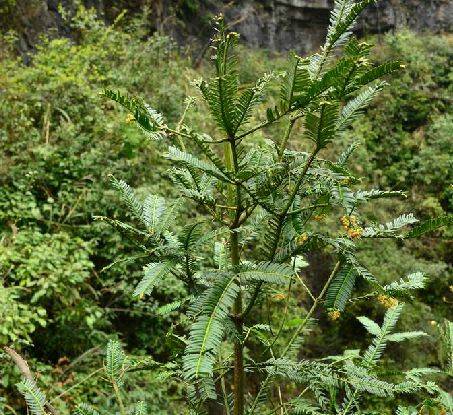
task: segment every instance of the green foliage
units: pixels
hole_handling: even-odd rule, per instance
[[[357,273],[352,265],[348,264],[344,264],[337,273],[329,286],[326,297],[326,308],[343,311],[345,308],[347,302],[351,296],[357,276]]]
[[[418,237],[426,233],[431,232],[441,227],[451,225],[453,222],[453,215],[446,215],[446,216],[434,218],[426,221],[416,227],[409,232],[406,236],[408,238]]]
[[[252,281],[263,282],[278,284],[286,284],[290,281],[291,276],[294,272],[292,268],[286,264],[272,263],[263,262],[258,264],[251,264],[245,267],[246,269],[239,272],[238,275],[246,281],[248,280]]]
[[[218,280],[214,285],[205,292],[200,300],[200,315],[192,325],[190,331],[188,342],[183,360],[183,368],[184,376],[188,379],[202,377],[212,377],[217,353],[225,331],[228,314],[240,289],[236,275],[232,274],[228,274],[224,276],[219,275]]]
[[[453,372],[453,324],[450,320],[445,320],[440,328],[439,327],[441,338],[441,347],[439,351],[440,357],[441,362],[447,373],[452,374]]]
[[[405,281],[384,287],[359,262],[355,255],[360,243],[356,238],[402,238],[396,231],[417,221],[412,214],[402,215],[384,225],[361,228],[351,213],[361,203],[375,199],[403,196],[399,191],[353,191],[351,186],[359,181],[346,170],[346,162],[353,149],[348,149],[337,164],[318,158],[318,153],[337,141],[339,135],[383,87],[382,81],[366,86],[399,67],[397,62],[369,68],[365,58],[370,50],[350,37],[350,30],[358,15],[369,2],[337,1],[332,15],[328,35],[321,54],[303,61],[296,56],[291,59],[280,89],[280,104],[266,110],[267,121],[244,131],[243,124],[252,118],[251,111],[261,100],[262,89],[255,86],[239,95],[240,86],[237,57],[234,50],[237,39],[236,33],[227,33],[222,19],[217,20],[217,34],[213,42],[215,76],[208,81],[197,81],[203,98],[225,138],[215,139],[195,132],[180,121],[176,127],[161,126],[168,136],[178,136],[177,147],[169,143],[166,158],[175,166],[172,171],[182,195],[194,200],[212,215],[212,234],[214,238],[228,227],[228,250],[222,260],[217,260],[220,269],[213,268],[205,256],[192,257],[187,248],[201,238],[197,225],[186,228],[182,237],[183,256],[178,245],[170,245],[164,251],[167,241],[153,241],[153,251],[159,260],[145,269],[145,277],[136,292],[144,294],[150,285],[159,284],[164,268],[168,272],[171,266],[170,258],[175,259],[176,274],[195,295],[186,316],[192,321],[188,336],[179,338],[185,349],[181,362],[183,380],[193,383],[188,401],[198,411],[209,401],[217,401],[215,381],[221,379],[225,406],[229,407],[225,387],[226,373],[216,368],[224,341],[234,343],[233,405],[235,414],[243,414],[245,409],[244,355],[247,345],[244,323],[250,318],[249,314],[272,284],[292,284],[290,260],[297,255],[330,246],[338,262],[316,299],[308,289],[314,303],[282,349],[268,347],[273,359],[257,394],[250,402],[249,414],[255,413],[274,378],[283,375],[292,382],[307,382],[320,408],[326,412],[328,399],[320,392],[329,385],[330,409],[338,407],[343,415],[359,409],[358,395],[364,393],[391,398],[398,392],[412,393],[422,388],[419,377],[411,383],[392,384],[378,379],[372,371],[380,360],[388,342],[399,342],[424,335],[421,331],[392,333],[403,306],[393,306],[393,300],[384,296],[382,301],[392,302],[381,327],[366,317],[359,319],[375,338],[357,365],[347,361],[344,369],[347,376],[343,403],[337,403],[336,384],[328,385],[318,362],[290,362],[287,357],[323,296],[332,317],[345,310],[359,276],[384,292],[399,292],[403,296],[424,283],[415,273]],[[310,220],[312,212],[323,205],[326,212],[342,211],[347,214],[342,219],[348,238],[316,227]],[[274,146],[260,147],[253,143],[253,133],[285,119],[289,123],[283,140],[274,140]],[[287,149],[292,129],[300,118],[304,127],[304,136],[314,143],[309,153]],[[143,215],[143,207],[124,182],[115,182],[137,219]],[[117,94],[106,94],[137,116],[136,103]],[[210,176],[212,186],[208,198],[199,191],[200,175]],[[334,57],[333,50],[349,40],[344,56]],[[311,203],[313,207],[310,216],[293,219],[304,211],[303,206]],[[271,340],[263,343],[275,345],[283,329],[283,324]],[[206,161],[186,149],[193,143]],[[259,361],[252,357],[249,372],[260,367]],[[311,376],[298,376],[312,366],[317,368]],[[153,196],[153,206],[159,205],[163,213],[166,205]],[[215,147],[223,143],[223,152]],[[192,143],[182,141],[193,138]],[[252,241],[253,248],[246,247]]]
[[[33,415],[45,415],[46,413],[45,406],[46,402],[46,398],[42,391],[39,389],[34,381],[29,379],[24,379],[16,385],[20,393],[23,395],[28,407],[30,411]]]
[[[213,50],[214,73],[197,82],[203,100],[186,99],[186,78],[207,74],[204,68],[195,74],[167,38],[155,35],[147,41],[140,23],[107,27],[82,8],[70,23],[81,33],[76,43],[66,39],[44,40],[27,66],[9,57],[0,70],[1,160],[0,227],[3,234],[0,246],[4,290],[0,296],[1,342],[13,342],[28,354],[61,412],[98,413],[83,401],[93,402],[101,413],[202,413],[222,406],[233,414],[232,401],[237,401],[232,352],[242,348],[246,375],[246,405],[250,414],[273,412],[333,414],[384,413],[401,404],[400,411],[450,410],[451,398],[425,376],[444,378],[425,369],[402,370],[403,366],[434,366],[438,363],[432,338],[398,347],[398,342],[420,336],[427,320],[432,320],[426,331],[433,335],[436,322],[448,313],[448,255],[444,244],[414,240],[418,237],[449,236],[451,192],[447,185],[450,118],[444,100],[430,100],[432,94],[444,96],[449,89],[445,40],[426,36],[426,43],[407,33],[386,38],[376,66],[369,63],[370,46],[351,37],[352,24],[367,2],[337,1],[325,47],[310,58],[291,57],[282,76],[274,75],[284,67],[283,61],[241,49],[236,53],[237,34],[229,34],[220,20]],[[393,333],[400,307],[389,309],[381,327],[367,316],[358,318],[374,339],[365,353],[346,351],[342,356],[325,356],[351,347],[363,349],[367,338],[351,315],[379,316],[383,306],[397,299],[410,301],[400,323],[406,331]],[[95,376],[103,358],[76,357],[86,349],[104,342],[111,332],[117,332],[131,356],[127,356],[116,340],[108,342],[101,379]],[[445,371],[451,370],[449,325],[440,331],[444,346],[439,357]],[[18,374],[7,369],[1,383],[11,407],[18,403],[8,387]],[[382,63],[385,58],[404,59],[408,69],[385,85],[380,78],[402,68],[398,60]],[[407,193],[420,221],[418,225],[412,215],[399,216]],[[116,207],[107,176],[129,211]],[[124,118],[105,98],[112,99],[131,115]],[[312,316],[324,304],[331,322],[321,312],[316,325]],[[65,355],[71,360],[70,370],[55,362]],[[349,218],[348,229],[337,226],[340,215]],[[339,271],[330,273],[331,261],[341,261]],[[298,264],[306,259],[311,266],[301,271]],[[245,52],[249,54],[245,65],[237,58]],[[307,360],[294,360],[302,348]],[[264,62],[266,75],[255,79]],[[371,190],[359,188],[366,181],[372,182]],[[171,364],[161,365],[144,353]],[[380,356],[387,345],[388,358]],[[214,122],[205,117],[209,108]],[[101,220],[92,224],[93,213]]]
[[[124,352],[119,342],[118,341],[110,340],[107,345],[106,354],[105,370],[106,374],[111,381],[119,385],[121,385],[123,381],[122,379],[124,375],[125,368],[126,362],[126,357]]]
[[[166,323],[176,318],[170,315],[163,320],[157,318],[156,310],[166,302],[169,295],[184,298],[185,290],[170,278],[168,287],[159,287],[155,292],[160,297],[147,302],[135,300],[131,295],[140,278],[143,266],[149,262],[128,235],[120,236],[116,230],[101,222],[93,222],[93,215],[110,216],[119,222],[129,216],[117,202],[108,183],[109,173],[123,178],[136,188],[139,199],[145,188],[155,194],[166,186],[156,179],[164,169],[162,164],[155,165],[154,150],[147,148],[143,135],[120,114],[107,111],[98,92],[117,83],[132,92],[138,91],[173,120],[182,108],[181,93],[174,82],[160,77],[175,74],[188,64],[186,58],[178,54],[169,38],[157,35],[145,38],[143,22],[135,20],[128,23],[121,21],[110,27],[97,18],[94,12],[81,7],[65,22],[77,32],[76,39],[62,38],[42,39],[26,65],[1,38],[0,99],[0,270],[2,277],[0,300],[0,343],[9,345],[24,353],[56,396],[69,387],[84,381],[74,389],[75,399],[71,402],[65,394],[54,403],[62,413],[69,413],[82,398],[107,389],[95,376],[83,381],[102,362],[94,358],[83,359],[70,370],[58,360],[73,362],[86,351],[105,343],[110,333],[121,332],[128,337],[128,345],[139,355],[150,349],[158,356],[165,348]],[[149,408],[152,413],[165,413],[161,408],[167,392],[156,375],[133,374],[134,380],[153,392],[144,392],[141,399],[152,399]],[[1,359],[0,395],[5,398],[5,404],[20,409],[13,386],[18,380],[18,371],[12,370],[10,360]],[[137,174],[136,166],[145,163],[156,166]],[[166,225],[155,230],[164,232],[175,225],[170,217]],[[181,394],[176,386],[171,393]],[[119,248],[124,255],[118,259]],[[130,260],[138,256],[137,264]],[[175,384],[167,382],[169,390]],[[107,404],[100,411],[112,407]]]
[[[133,120],[152,138],[156,140],[162,138],[162,133],[164,129],[164,121],[162,115],[150,107],[146,104],[142,104],[135,100],[121,95],[119,91],[115,92],[110,90],[105,90],[103,93],[104,96],[113,100],[120,104],[131,113],[133,114]]]
[[[83,403],[77,406],[74,412],[75,414],[76,415],[98,415],[99,413],[93,408],[90,405]]]
[[[144,270],[144,277],[139,283],[134,291],[134,296],[142,296],[146,294],[148,295],[151,294],[153,287],[158,284],[161,284],[163,279],[170,273],[172,267],[172,263],[151,263],[147,264]]]
[[[0,317],[2,321],[2,325],[0,329],[0,340],[2,344],[7,344],[16,342],[19,340],[29,343],[31,339],[30,335],[35,331],[37,326],[46,326],[47,322],[46,317],[46,310],[41,307],[32,307],[20,301],[20,287],[2,287],[0,291]]]

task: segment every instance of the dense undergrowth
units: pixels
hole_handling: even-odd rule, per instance
[[[157,35],[147,38],[144,24],[139,20],[106,28],[91,12],[82,9],[71,22],[77,39],[43,39],[27,67],[13,52],[14,36],[2,37],[0,76],[0,262],[3,287],[0,293],[0,345],[12,345],[25,356],[49,395],[58,397],[52,404],[65,411],[73,407],[83,396],[107,411],[113,405],[109,384],[91,375],[101,364],[103,347],[108,339],[120,338],[131,355],[148,355],[165,362],[178,338],[172,335],[172,326],[185,325],[175,314],[163,314],[160,306],[186,294],[184,287],[176,280],[155,290],[153,297],[138,301],[130,295],[140,278],[145,261],[138,246],[101,222],[92,221],[95,215],[128,220],[108,181],[109,173],[121,178],[143,194],[148,191],[171,195],[173,190],[162,174],[168,166],[126,115],[98,96],[101,89],[117,84],[131,94],[141,96],[174,124],[186,106],[185,96],[197,94],[188,84],[206,69],[193,70],[191,62],[168,37]],[[341,137],[344,147],[354,141],[359,141],[357,167],[351,168],[383,189],[389,187],[406,191],[419,219],[451,213],[453,200],[450,140],[452,126],[451,101],[451,37],[403,32],[386,36],[373,58],[379,61],[395,57],[404,59],[406,70],[393,79],[368,112]],[[425,330],[430,335],[412,346],[392,346],[387,358],[394,365],[438,366],[446,359],[437,348],[438,331],[452,304],[451,255],[448,231],[439,231],[434,237],[402,245],[393,240],[378,245],[371,240],[359,255],[386,284],[420,268],[429,276],[429,285],[410,302],[400,324],[404,330]],[[304,355],[314,357],[341,353],[345,345],[363,347],[368,339],[353,315],[383,316],[384,306],[374,299],[364,305],[353,304],[333,322],[321,313],[317,335],[304,346]],[[180,385],[167,377],[165,370],[133,373],[127,380],[133,387],[129,399],[146,401],[151,414],[181,413],[183,392]],[[17,413],[25,408],[14,386],[20,377],[7,355],[0,356],[0,412]],[[248,60],[240,69],[241,79],[249,83],[256,73],[282,70],[287,59],[264,52],[247,50]],[[390,200],[367,212],[369,219],[381,223],[398,215],[407,201]],[[185,123],[205,132],[215,132],[215,126],[202,103],[186,117]],[[303,271],[309,278],[327,274],[326,258],[314,255],[307,259],[311,266]],[[269,308],[269,320],[278,321],[284,293],[274,292]],[[297,324],[300,313],[298,307],[305,307],[309,300],[301,293],[296,303],[290,305],[290,324]],[[193,204],[184,210],[185,217],[193,219],[202,214]],[[281,134],[277,127],[256,138],[264,141],[272,135]],[[327,226],[334,226],[321,215],[318,219]],[[376,414],[389,411],[375,406]]]

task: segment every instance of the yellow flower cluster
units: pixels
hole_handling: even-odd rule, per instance
[[[324,214],[318,214],[320,215],[314,215],[313,218],[315,221],[321,221],[325,219],[326,215]]]
[[[130,123],[134,121],[135,119],[135,118],[132,114],[128,113],[130,114],[127,114],[125,121],[126,123]]]
[[[280,301],[286,298],[286,295],[282,293],[277,293],[272,296],[272,298],[276,301]]]
[[[303,233],[302,234],[298,236],[297,241],[297,242],[299,245],[303,245],[308,239],[308,234],[305,232]]]
[[[357,218],[354,216],[343,216],[339,219],[343,227],[346,231],[350,238],[358,238],[362,236],[363,230],[358,224]]]
[[[379,294],[377,298],[378,302],[382,304],[386,309],[392,308],[398,305],[398,301],[396,298],[382,294]]]
[[[341,315],[341,312],[338,310],[332,310],[328,312],[328,316],[331,321],[335,321],[339,319]]]

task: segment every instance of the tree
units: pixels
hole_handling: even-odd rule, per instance
[[[150,138],[170,143],[165,155],[171,165],[169,176],[183,199],[193,200],[211,218],[184,225],[180,232],[176,227],[180,201],[168,201],[160,195],[149,195],[142,201],[127,183],[112,176],[112,181],[137,223],[129,224],[100,217],[136,240],[150,260],[134,293],[139,298],[152,294],[154,286],[166,284],[166,278],[178,278],[187,286],[187,299],[167,305],[169,310],[177,310],[191,321],[188,333],[172,334],[177,341],[174,363],[168,370],[187,384],[190,413],[221,413],[237,415],[291,411],[297,414],[357,414],[363,394],[371,394],[386,399],[400,393],[433,394],[439,407],[451,405],[447,395],[436,385],[422,378],[432,370],[415,369],[397,374],[399,378],[392,382],[378,379],[377,364],[388,342],[398,342],[421,336],[422,332],[393,333],[394,328],[403,307],[401,303],[415,289],[422,288],[425,280],[421,274],[414,274],[398,282],[385,286],[358,261],[355,253],[364,238],[407,238],[416,237],[451,222],[451,217],[437,218],[405,231],[406,226],[418,222],[412,214],[404,214],[383,225],[363,226],[360,216],[360,206],[374,199],[405,196],[399,191],[354,189],[360,182],[346,166],[356,146],[347,147],[336,161],[321,158],[325,147],[335,144],[338,134],[346,129],[384,86],[383,77],[403,67],[397,60],[372,67],[367,59],[371,47],[355,39],[350,33],[358,16],[372,0],[337,0],[331,16],[326,41],[320,52],[308,58],[291,55],[285,76],[266,74],[250,86],[239,84],[235,51],[238,35],[227,31],[222,16],[217,19],[212,58],[216,72],[210,80],[197,80],[197,85],[219,128],[219,137],[210,137],[184,124],[185,114],[193,102],[190,98],[180,120],[174,128],[167,125],[163,116],[141,101],[108,89],[103,94],[122,105]],[[297,350],[318,309],[323,305],[332,321],[337,319],[350,301],[358,278],[366,281],[371,288],[365,299],[376,298],[388,308],[381,326],[365,316],[358,320],[374,338],[365,353],[355,352],[313,360],[297,360]],[[318,292],[314,293],[300,280],[312,301],[311,307],[289,335],[284,329],[285,317],[277,331],[267,325],[260,310],[273,286],[287,286],[288,298],[307,253],[321,250],[331,253],[335,264]],[[120,392],[121,380],[129,368],[119,344],[108,345],[106,369],[122,413],[126,413]],[[267,85],[276,78],[280,84],[280,94],[275,105],[266,109],[266,120],[250,126],[256,110],[262,104]],[[270,142],[260,142],[253,133],[280,123],[286,123],[285,136]],[[303,138],[311,145],[309,153],[289,148],[295,123],[303,124]],[[283,393],[282,386],[277,386],[278,404],[267,401],[276,381],[304,385],[302,392]],[[316,220],[325,215],[337,216],[342,226],[327,230]],[[252,375],[261,378],[256,391],[248,387]],[[37,413],[44,407],[45,398],[39,397],[32,409]],[[32,385],[25,384],[20,386],[30,401]],[[261,344],[259,352],[248,347],[252,338]],[[231,357],[221,346],[232,345]]]

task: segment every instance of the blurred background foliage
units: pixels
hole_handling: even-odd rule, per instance
[[[65,16],[76,36],[72,38],[42,38],[26,66],[14,50],[14,32],[0,38],[0,267],[2,289],[0,293],[0,345],[10,344],[26,356],[48,396],[61,396],[53,403],[68,411],[82,395],[108,411],[112,395],[107,384],[92,374],[102,363],[102,347],[108,338],[120,338],[132,355],[148,355],[163,362],[171,353],[175,338],[168,334],[174,325],[185,325],[173,315],[160,316],[159,307],[185,294],[178,284],[160,287],[152,298],[141,301],[132,300],[131,292],[139,278],[144,259],[132,242],[92,216],[99,215],[125,219],[126,209],[120,205],[108,182],[109,173],[126,181],[141,193],[151,190],[171,197],[171,187],[165,175],[166,165],[144,135],[114,105],[99,98],[100,89],[120,85],[124,91],[143,98],[173,121],[177,121],[186,96],[196,94],[189,82],[207,70],[203,63],[195,68],[190,56],[163,34],[148,35],[145,16],[129,19],[117,18],[114,25],[107,26],[90,11],[81,7],[73,17]],[[353,169],[376,187],[406,190],[409,201],[380,203],[379,208],[368,212],[370,220],[382,221],[391,218],[411,207],[419,219],[451,213],[453,205],[451,134],[453,127],[451,107],[452,87],[452,37],[448,35],[417,35],[408,31],[385,35],[375,50],[374,60],[404,57],[406,70],[388,86],[371,108],[342,138],[342,148],[354,141],[361,142]],[[359,255],[385,283],[420,269],[430,277],[429,287],[412,301],[402,323],[404,330],[426,330],[431,336],[413,346],[394,346],[388,358],[396,365],[438,366],[437,328],[450,312],[453,300],[451,230],[445,230],[424,241],[369,243]],[[362,312],[374,317],[384,314],[382,304],[369,302],[365,311],[354,305],[334,323],[321,314],[317,335],[308,340],[300,354],[310,356],[341,353],[344,348],[361,348],[355,333],[362,329],[352,316]],[[131,393],[147,401],[150,413],[158,415],[180,413],[181,385],[174,384],[161,372],[136,373],[129,381]],[[282,70],[287,57],[261,50],[244,49],[241,76],[246,81],[263,72]],[[0,355],[0,412],[11,413],[24,406],[13,387],[20,375],[5,355]],[[197,107],[187,116],[189,126],[215,134],[215,127],[205,108]],[[307,258],[311,266],[303,270],[316,290],[317,275],[327,273],[325,258]],[[279,295],[275,295],[270,318],[279,319]],[[307,299],[302,296],[293,305],[294,320]],[[189,205],[183,215],[190,218],[202,214]],[[257,140],[280,132],[274,130],[261,133]]]

